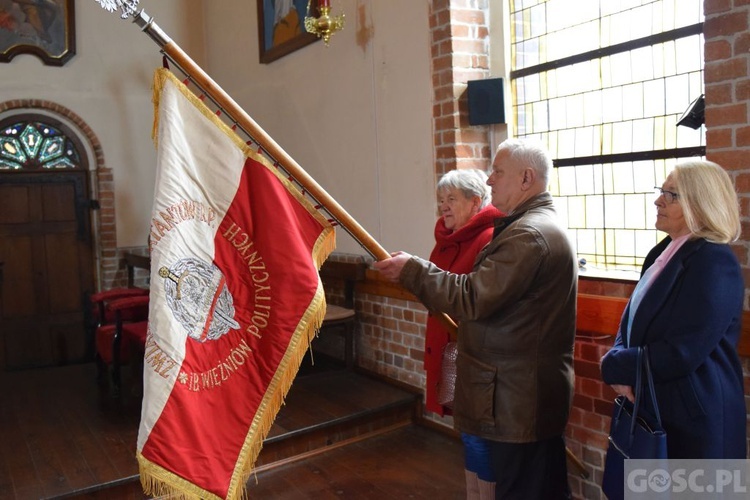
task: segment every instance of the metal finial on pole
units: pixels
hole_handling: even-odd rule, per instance
[[[172,42],[171,38],[154,22],[153,17],[149,16],[142,8],[134,17],[133,22],[140,27],[142,31],[146,32],[160,47],[164,47]]]
[[[139,0],[96,0],[106,11],[112,12],[118,9],[122,10],[121,18],[126,19],[132,16],[136,13]]]

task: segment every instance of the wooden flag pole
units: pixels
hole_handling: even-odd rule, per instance
[[[390,254],[276,142],[207,74],[164,32],[144,10],[140,10],[134,17],[134,22],[156,42],[167,56],[171,59],[233,120],[241,127],[284,169],[319,203],[367,250],[378,260],[390,259]],[[442,312],[438,317],[445,326],[454,334],[458,331],[455,322]]]
[[[153,22],[153,18],[141,10],[136,15],[133,21],[157,42],[166,55],[182,68],[191,79],[233,120],[240,126],[314,198],[370,252],[378,260],[390,259],[390,254],[347,212],[269,135],[206,73],[175,43]]]

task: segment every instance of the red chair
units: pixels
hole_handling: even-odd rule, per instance
[[[148,290],[133,288],[115,289],[95,294],[91,297],[91,301],[95,308],[98,321],[94,333],[94,352],[97,365],[98,379],[102,380],[105,374],[111,371],[112,391],[114,396],[119,396],[121,389],[121,378],[120,369],[122,365],[130,363],[134,357],[134,353],[142,353],[145,346],[146,336],[148,325]]]
[[[148,296],[150,290],[142,288],[128,287],[126,288],[117,288],[93,294],[90,299],[92,305],[91,320],[97,327],[104,324],[113,324],[115,320],[115,311],[106,306],[116,300],[133,297],[144,296]],[[125,320],[128,317],[126,312]]]
[[[85,309],[86,319],[87,347],[88,345],[87,359],[94,359],[96,353],[95,342],[96,331],[100,326],[107,325],[113,325],[115,322],[115,315],[114,310],[107,308],[107,304],[119,299],[137,296],[148,296],[149,291],[148,289],[132,287],[122,287],[101,292],[94,294],[89,297],[89,307]],[[125,312],[125,318],[128,319],[129,314]]]

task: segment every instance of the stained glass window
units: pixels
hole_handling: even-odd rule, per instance
[[[578,252],[595,268],[638,270],[649,249],[665,235],[654,230],[655,214],[653,186],[660,185],[679,159],[705,156],[705,131],[675,126],[680,116],[703,91],[703,0],[510,0],[512,81],[514,136],[538,139],[550,149],[556,164],[549,189]]]
[[[20,121],[3,127],[0,131],[0,170],[46,170],[75,169],[81,167],[79,152],[71,139],[65,135],[57,128],[49,124],[38,121]]]

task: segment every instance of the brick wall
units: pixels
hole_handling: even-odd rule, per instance
[[[706,19],[704,27],[705,47],[705,74],[707,158],[718,163],[728,170],[740,195],[743,231],[740,242],[734,245],[735,252],[744,268],[746,285],[749,281],[748,252],[750,205],[750,126],[748,104],[750,100],[750,33],[749,29],[750,0],[706,0],[704,6]],[[746,310],[748,293],[746,288]]]
[[[599,362],[601,358],[613,345],[614,339],[613,335],[578,331],[574,349],[575,387],[575,395],[566,434],[566,445],[584,465],[590,477],[586,480],[575,474],[569,474],[569,482],[574,498],[591,500],[600,498],[601,493],[600,489],[609,428],[615,395],[613,391],[601,381]],[[615,297],[629,297],[634,287],[633,282],[580,278],[579,283],[579,293]]]
[[[407,300],[370,294],[360,294],[356,300],[361,330],[361,335],[357,345],[357,362],[360,367],[383,375],[411,386],[423,389],[425,385],[425,377],[423,369],[424,337],[424,327],[426,320],[426,310],[421,304]]]
[[[436,175],[440,176],[450,170],[465,168],[488,169],[491,159],[487,128],[483,126],[469,126],[466,93],[467,81],[481,79],[489,77],[489,39],[488,0],[437,0],[431,2],[430,21],[434,102],[433,106],[434,140],[436,164]]]
[[[740,199],[743,230],[739,241],[732,246],[743,268],[745,279],[745,310],[750,310],[748,299],[748,284],[750,280],[750,266],[747,253],[750,249],[750,28],[750,0],[704,0],[705,20],[704,28],[705,48],[705,75],[707,159],[718,163],[727,169],[734,182]],[[750,409],[750,358],[742,359],[745,382],[746,406]]]

